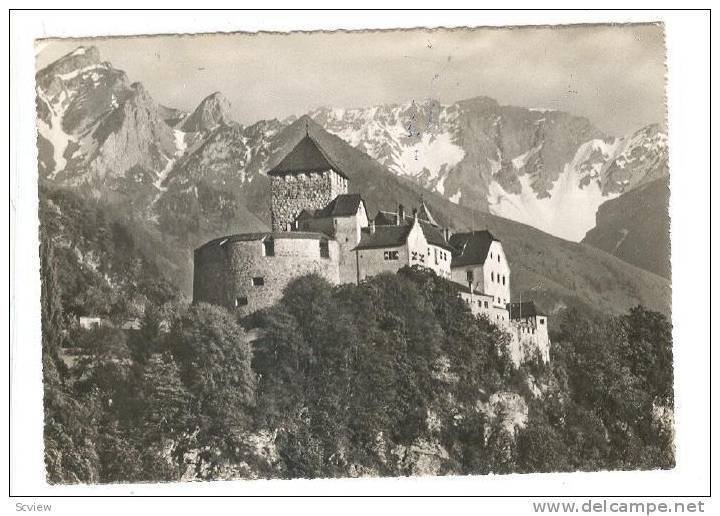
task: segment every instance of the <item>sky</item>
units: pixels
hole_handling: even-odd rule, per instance
[[[647,124],[665,122],[665,60],[664,33],[661,25],[586,25],[553,27],[453,29],[354,32],[270,33],[250,34],[246,33],[49,40],[36,41],[38,70],[81,45],[96,45],[103,60],[126,72],[131,82],[140,81],[160,104],[191,111],[207,95],[220,90],[231,102],[234,120],[246,125],[259,120],[300,115],[321,106],[352,108],[432,98],[444,104],[479,96],[490,96],[502,104],[534,108],[557,109],[584,116],[609,135],[625,135]]]

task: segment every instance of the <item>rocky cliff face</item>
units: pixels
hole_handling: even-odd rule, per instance
[[[176,151],[172,129],[161,119],[157,107],[149,93],[138,83],[130,84],[124,72],[116,70],[108,63],[100,62],[97,49],[81,47],[37,73],[37,103],[40,177],[57,183],[76,186],[82,184],[94,186],[99,183],[115,185],[126,181],[132,183],[153,183],[159,180]]]
[[[211,131],[222,125],[226,125],[232,122],[230,114],[230,103],[226,97],[220,92],[215,92],[203,100],[193,113],[182,123],[182,130],[185,132],[202,132]]]

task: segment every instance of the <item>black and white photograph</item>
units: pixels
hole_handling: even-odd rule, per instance
[[[649,14],[643,22],[438,26],[373,29],[247,31],[239,22],[235,31],[47,37],[33,39],[34,106],[23,107],[35,122],[36,168],[21,173],[37,177],[37,226],[22,229],[37,234],[40,342],[33,343],[41,357],[43,469],[47,486],[158,484],[192,485],[217,481],[271,481],[434,477],[483,479],[504,476],[669,473],[677,467],[678,452],[674,355],[680,345],[705,349],[709,342],[675,342],[673,312],[692,309],[672,296],[677,263],[672,239],[671,178],[692,173],[670,165],[674,147],[668,108],[667,24]]]

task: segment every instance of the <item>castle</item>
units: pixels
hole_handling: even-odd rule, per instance
[[[314,272],[334,284],[362,282],[365,278],[385,272],[395,272],[405,266],[419,265],[431,269],[439,276],[452,281],[457,287],[459,296],[467,302],[473,314],[485,316],[511,335],[510,354],[517,365],[535,349],[544,361],[549,361],[549,341],[546,316],[538,312],[533,303],[511,303],[511,271],[501,242],[487,230],[457,233],[439,226],[424,200],[409,213],[401,203],[394,211],[379,211],[373,219],[369,217],[362,196],[348,193],[349,177],[307,131],[301,141],[267,174],[271,181],[271,204],[272,231],[234,235],[215,239],[196,249],[194,255],[193,302],[206,302],[223,306],[243,316],[271,305],[281,297],[283,290],[292,279]]]

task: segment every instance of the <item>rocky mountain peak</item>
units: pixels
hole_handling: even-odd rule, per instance
[[[205,98],[194,111],[185,121],[182,126],[183,132],[201,132],[214,130],[221,125],[229,125],[232,121],[230,114],[231,105],[228,99],[220,92],[214,92]]]
[[[100,54],[96,47],[92,46],[88,47],[81,46],[50,64],[38,72],[39,77],[69,74],[86,68],[91,66],[95,66],[101,64]]]

